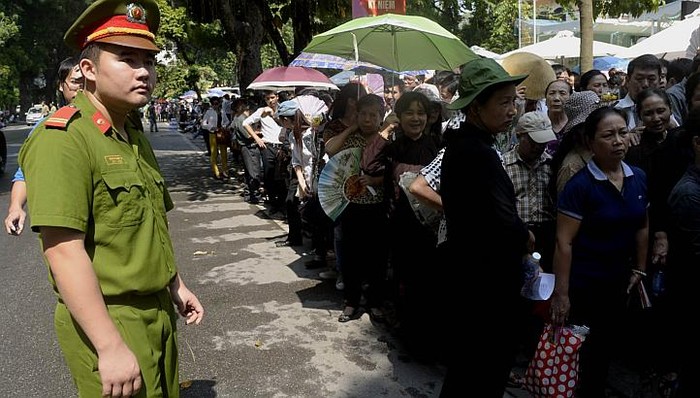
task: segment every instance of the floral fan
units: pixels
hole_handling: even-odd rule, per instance
[[[324,116],[328,111],[328,108],[325,102],[317,97],[312,95],[302,95],[294,98],[293,100],[299,104],[299,108],[313,127],[318,127],[322,121]]]
[[[361,148],[351,148],[342,151],[331,157],[324,167],[321,173],[318,184],[318,194],[319,200],[324,211],[334,222],[350,202],[349,198],[356,194],[355,191],[362,188],[361,184],[358,180],[360,172]]]

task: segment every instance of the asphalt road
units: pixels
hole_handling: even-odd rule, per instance
[[[309,259],[310,241],[303,249],[277,248],[273,242],[286,234],[286,224],[270,217],[263,205],[251,205],[242,201],[240,184],[234,180],[225,184],[209,177],[208,161],[199,147],[203,144],[161,124],[160,132],[150,136],[176,206],[169,214],[170,226],[180,271],[187,284],[199,296],[205,307],[206,316],[202,326],[189,326],[179,323],[180,375],[184,397],[438,397],[444,373],[443,365],[415,361],[381,325],[373,325],[365,314],[360,320],[342,324],[337,322],[343,297],[331,281],[319,281],[316,271],[307,270],[303,264]],[[55,340],[52,317],[55,300],[48,281],[36,235],[27,229],[19,238],[0,233],[0,297],[5,309],[4,321],[0,325],[0,397],[73,397],[76,393]],[[16,155],[28,129],[21,126],[11,126],[6,131],[10,154],[7,175],[0,177],[0,213],[4,220],[9,199],[11,173],[16,167]]]

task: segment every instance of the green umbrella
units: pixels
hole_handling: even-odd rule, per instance
[[[365,17],[354,19],[335,28],[315,36],[303,52],[328,54],[370,63],[393,70],[399,71],[425,69],[450,70],[456,69],[465,63],[479,57],[457,37],[438,24],[424,17],[392,14],[386,14],[374,17]]]

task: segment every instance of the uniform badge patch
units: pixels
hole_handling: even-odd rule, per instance
[[[104,158],[107,165],[119,165],[124,164],[124,160],[122,156],[120,155],[106,155]]]

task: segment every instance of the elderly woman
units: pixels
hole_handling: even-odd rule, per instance
[[[581,91],[592,91],[596,93],[602,101],[604,94],[608,93],[608,79],[600,70],[594,69],[588,71],[581,76],[580,87]]]
[[[385,152],[391,163],[393,185],[392,208],[390,215],[391,266],[393,271],[393,285],[398,297],[399,318],[402,330],[410,348],[423,349],[427,352],[435,351],[433,345],[424,344],[440,337],[429,334],[437,330],[434,319],[435,307],[442,304],[434,300],[438,290],[442,288],[441,283],[442,279],[439,273],[428,271],[425,267],[436,260],[436,237],[430,227],[422,224],[414,214],[414,210],[407,196],[398,186],[404,173],[417,173],[437,156],[439,138],[429,133],[426,128],[432,104],[420,89],[406,93],[397,101],[395,109],[399,122],[397,130],[401,132],[393,142],[385,148]],[[435,276],[440,277],[439,283]]]
[[[366,299],[364,306],[368,311],[371,319],[377,322],[385,320],[382,309],[383,297],[383,283],[386,273],[388,245],[385,243],[388,229],[387,212],[384,200],[384,182],[385,162],[382,154],[372,151],[376,140],[384,140],[380,134],[384,104],[381,98],[373,94],[361,97],[357,103],[356,123],[326,141],[325,149],[328,155],[332,156],[345,149],[358,148],[362,151],[360,165],[361,171],[358,179],[360,187],[359,191],[352,195],[348,195],[349,204],[338,218],[340,239],[339,246],[343,255],[343,264],[341,270],[344,283],[344,308],[338,319],[340,323],[361,318],[363,312],[360,306],[362,296]],[[366,281],[367,287],[362,287]]]
[[[558,139],[547,144],[546,151],[548,155],[553,156],[563,138],[564,129],[568,122],[568,116],[565,110],[565,104],[573,92],[572,87],[564,80],[558,79],[548,83],[545,93],[545,97],[547,108],[547,113],[552,125],[552,129]]]
[[[516,210],[516,199],[513,185],[503,167],[499,153],[493,147],[495,137],[509,129],[516,114],[516,86],[528,76],[511,76],[493,60],[480,58],[465,64],[460,78],[459,99],[447,106],[452,109],[460,109],[466,118],[457,128],[446,132],[446,148],[442,164],[441,192],[447,227],[446,249],[451,259],[464,259],[450,265],[462,268],[469,276],[469,287],[457,283],[465,281],[447,277],[445,289],[460,293],[455,301],[460,306],[453,311],[460,318],[465,317],[476,322],[471,328],[471,343],[454,349],[448,365],[448,372],[440,396],[459,396],[477,384],[483,390],[482,397],[502,397],[517,351],[518,339],[501,339],[502,332],[509,334],[520,324],[519,294],[522,283],[522,257],[532,239]],[[455,373],[464,359],[479,364],[472,371]],[[448,341],[465,341],[461,338]]]
[[[623,112],[606,106],[593,111],[585,122],[584,135],[593,156],[586,166],[571,178],[558,198],[557,233],[554,261],[555,285],[551,306],[552,321],[556,324],[567,323],[590,326],[590,334],[582,348],[579,367],[581,388],[576,397],[603,397],[611,356],[614,346],[614,335],[624,312],[627,295],[646,274],[646,266],[648,239],[647,193],[646,174],[640,169],[622,162],[629,147],[629,133]]]

